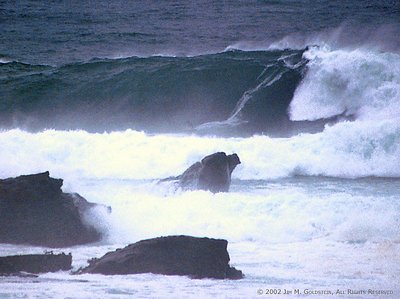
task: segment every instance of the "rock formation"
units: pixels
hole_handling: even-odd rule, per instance
[[[182,275],[194,278],[240,279],[244,276],[241,271],[229,266],[230,257],[227,251],[227,241],[219,239],[201,238],[186,236],[167,236],[137,242],[126,247],[106,254],[102,257],[98,259],[93,259],[89,261],[89,266],[78,271],[78,274],[87,273],[98,273],[108,275],[150,273],[169,275]]]
[[[54,272],[62,270],[70,270],[72,262],[72,256],[64,254],[54,254],[41,254],[19,255],[0,257],[0,276],[9,275],[20,275],[21,272],[27,272],[37,274],[37,273]]]
[[[198,162],[189,167],[183,174],[177,177],[179,180],[179,185],[184,189],[194,189],[207,190],[215,193],[220,192],[228,192],[231,184],[231,175],[236,166],[241,163],[237,154],[226,155],[224,152],[217,152],[202,159],[201,162]]]
[[[93,242],[101,240],[101,233],[94,227],[83,222],[83,213],[95,205],[88,202],[82,197],[77,194],[63,193],[61,187],[63,183],[63,179],[54,179],[49,176],[49,172],[25,176],[0,180],[0,243],[23,244],[27,244],[52,247],[64,247]]]

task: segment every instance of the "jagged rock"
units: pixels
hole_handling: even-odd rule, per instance
[[[231,184],[231,175],[236,166],[241,163],[237,154],[227,155],[223,152],[217,152],[202,159],[201,162],[197,162],[188,168],[183,174],[178,177],[180,186],[184,189],[193,189],[208,190],[215,193],[218,192],[228,192]]]
[[[72,255],[60,254],[42,254],[20,255],[0,257],[0,276],[9,275],[21,275],[21,272],[37,273],[54,272],[62,270],[70,270],[72,262]]]
[[[230,257],[227,251],[227,241],[221,239],[199,238],[187,236],[169,236],[145,240],[129,245],[125,248],[110,252],[98,259],[93,259],[89,261],[89,266],[78,271],[78,274],[89,273],[98,273],[108,275],[149,273],[169,275],[182,275],[194,278],[240,279],[244,277],[241,271],[229,266]]]
[[[94,205],[88,202],[82,197],[77,194],[63,193],[61,187],[63,183],[63,179],[55,179],[50,177],[48,172],[38,174],[19,176],[20,177],[0,180],[0,243],[23,244],[27,244],[52,247],[64,247],[93,242],[101,240],[101,232],[94,227],[83,222],[83,213]]]

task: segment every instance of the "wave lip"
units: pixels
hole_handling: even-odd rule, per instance
[[[8,58],[4,57],[3,58],[0,54],[0,64],[6,64],[12,62],[14,61]]]

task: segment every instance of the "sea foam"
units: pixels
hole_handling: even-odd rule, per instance
[[[49,170],[53,176],[83,178],[110,179],[156,179],[180,174],[189,166],[211,153],[221,151],[238,154],[242,162],[233,174],[235,179],[247,180],[270,179],[289,177],[294,175],[348,177],[352,178],[369,176],[392,177],[400,177],[400,124],[395,120],[375,122],[369,121],[344,122],[325,128],[324,132],[313,134],[303,134],[288,138],[271,138],[267,136],[255,136],[248,138],[229,138],[174,135],[148,135],[144,133],[130,130],[110,133],[94,134],[83,131],[62,131],[48,130],[38,133],[30,133],[18,130],[0,132],[0,160],[2,167],[0,175],[4,177]]]
[[[309,60],[307,74],[298,88],[297,88],[289,109],[291,120],[314,120],[343,114],[352,116],[361,120],[384,120],[399,117],[400,97],[400,55],[393,53],[374,52],[361,49],[351,50],[332,50],[328,47],[313,47],[303,55]]]

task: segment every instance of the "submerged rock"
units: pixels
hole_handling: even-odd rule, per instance
[[[62,270],[66,271],[71,269],[72,259],[72,255],[60,254],[39,254],[23,255],[19,255],[0,257],[0,276],[9,275],[21,275],[21,272],[27,272],[36,274],[39,273],[54,272]]]
[[[48,172],[38,174],[19,176],[20,177],[0,180],[0,243],[23,244],[27,244],[52,247],[64,247],[93,242],[101,240],[101,232],[94,227],[83,222],[83,213],[89,209],[96,205],[88,202],[82,197],[77,194],[63,193],[61,187],[63,183],[63,179],[55,179],[50,177]]]
[[[182,275],[194,278],[240,279],[244,277],[241,271],[229,266],[230,257],[227,251],[227,241],[221,239],[199,238],[187,236],[169,236],[145,240],[129,245],[125,248],[110,252],[98,259],[93,259],[89,261],[89,266],[78,271],[78,274],[87,273],[98,273],[108,275],[149,273],[169,275]]]
[[[204,158],[199,162],[197,162],[191,166],[181,175],[177,177],[179,180],[179,185],[184,189],[194,189],[207,190],[215,193],[220,192],[228,192],[231,184],[231,175],[236,166],[241,163],[237,154],[226,155],[224,152],[217,152]]]

